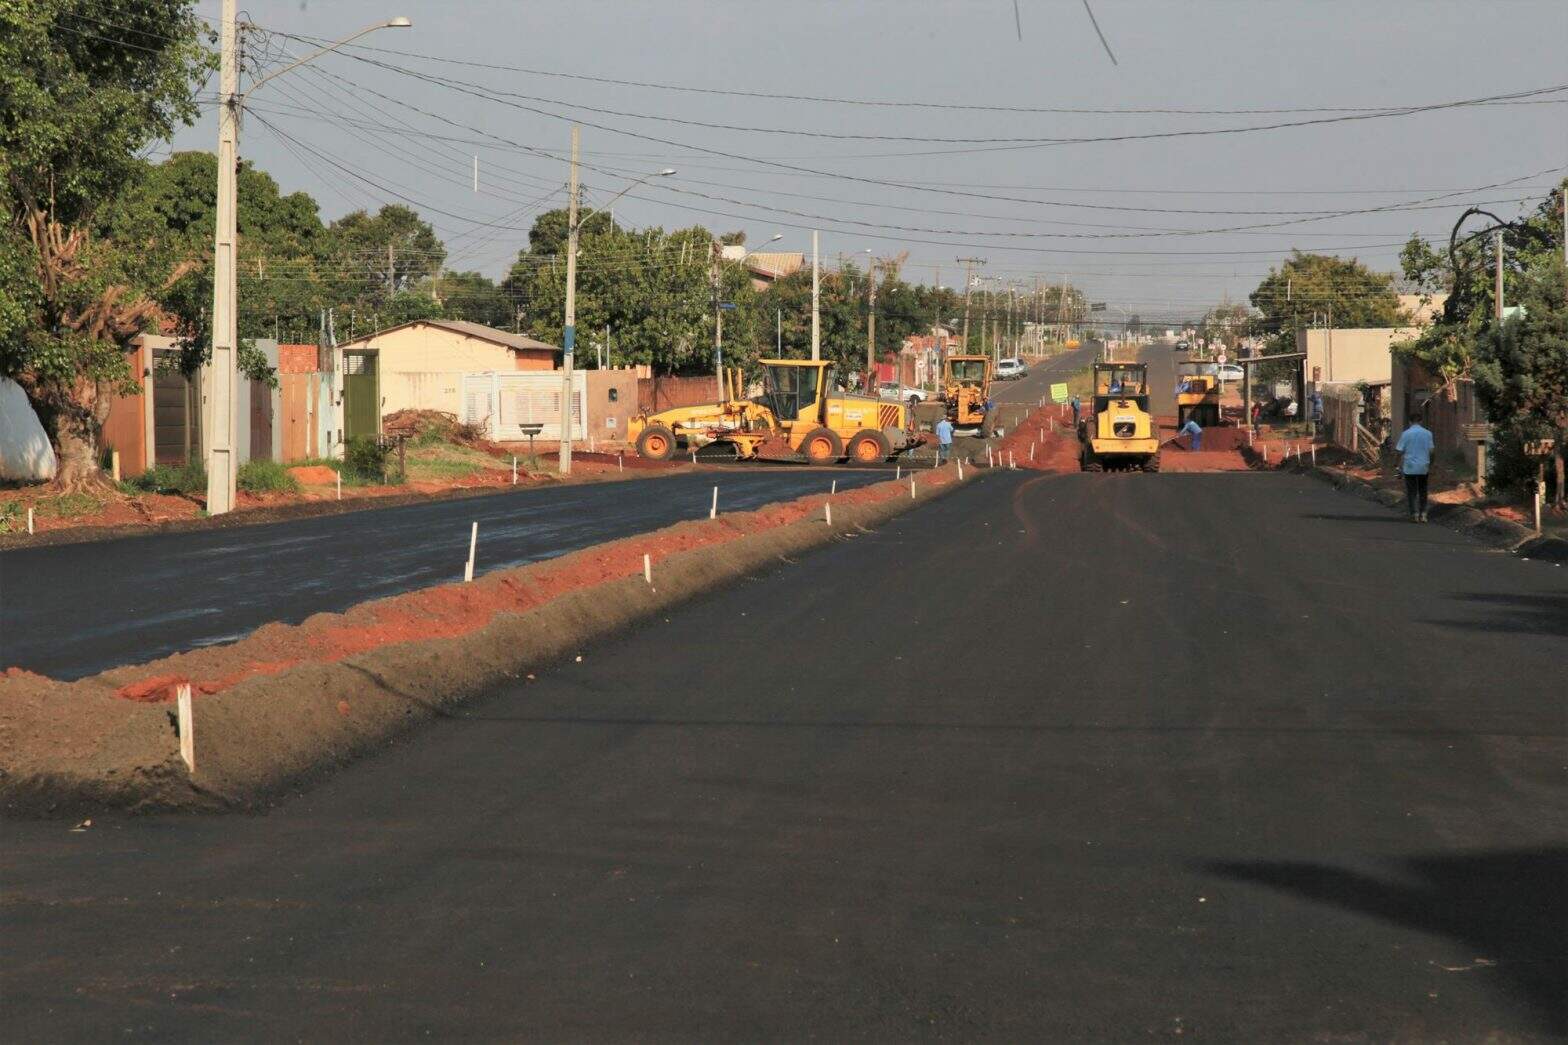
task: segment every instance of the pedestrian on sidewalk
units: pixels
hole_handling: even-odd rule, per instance
[[[937,452],[939,465],[947,463],[951,455],[954,427],[947,417],[942,417],[934,427],[938,443]]]
[[[1071,410],[1075,429],[1080,419],[1081,401],[1078,395],[1074,395],[1071,400]]]
[[[1189,437],[1189,452],[1196,452],[1201,450],[1201,444],[1202,428],[1194,418],[1189,417],[1179,430],[1178,435],[1185,434]]]
[[[1431,432],[1422,425],[1422,415],[1418,410],[1410,415],[1408,426],[1394,447],[1395,452],[1401,455],[1401,471],[1403,475],[1411,521],[1425,523],[1427,518],[1428,479],[1434,440]]]

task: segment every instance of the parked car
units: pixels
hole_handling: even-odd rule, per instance
[[[928,391],[912,386],[906,386],[896,382],[884,382],[878,385],[878,393],[881,398],[894,399],[912,404],[922,403],[929,395]]]
[[[1226,363],[1217,366],[1217,377],[1221,382],[1240,381],[1245,378],[1245,369],[1239,365]]]
[[[1028,370],[1021,360],[1016,358],[1004,358],[997,362],[994,373],[995,379],[1000,380],[1013,380],[1021,378],[1027,374]]]

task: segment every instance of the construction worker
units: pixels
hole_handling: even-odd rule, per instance
[[[1201,443],[1202,429],[1194,417],[1189,417],[1177,434],[1186,434],[1189,439],[1189,451],[1196,452],[1201,450]]]
[[[1081,402],[1079,396],[1075,394],[1071,400],[1071,410],[1075,428],[1080,420]]]
[[[951,457],[954,428],[952,423],[944,416],[938,422],[935,427],[938,444],[937,450],[938,458],[938,464],[945,464]]]

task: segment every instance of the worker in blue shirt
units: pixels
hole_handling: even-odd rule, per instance
[[[944,416],[935,426],[935,432],[938,443],[937,451],[938,457],[938,464],[945,464],[950,458],[952,447],[954,428],[952,423]]]
[[[1409,425],[1399,439],[1394,449],[1401,455],[1401,470],[1404,480],[1411,522],[1427,522],[1428,479],[1434,442],[1432,433],[1422,425],[1422,414],[1417,411],[1412,413]]]
[[[1178,434],[1186,434],[1189,438],[1189,451],[1196,452],[1201,450],[1201,444],[1202,428],[1194,418],[1189,417],[1179,430]]]

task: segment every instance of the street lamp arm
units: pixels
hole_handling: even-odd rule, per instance
[[[629,184],[599,208],[590,208],[578,216],[577,227],[581,228],[592,215],[608,211],[621,198],[633,189],[645,183],[655,177],[667,177],[675,174],[676,170],[667,168],[663,170],[649,173]]]
[[[251,84],[245,91],[238,94],[235,99],[237,103],[242,103],[248,95],[270,80],[308,63],[325,54],[342,47],[366,35],[384,28],[406,28],[412,25],[411,20],[405,17],[397,17],[366,27],[343,39],[319,48],[284,67],[270,73]]]

